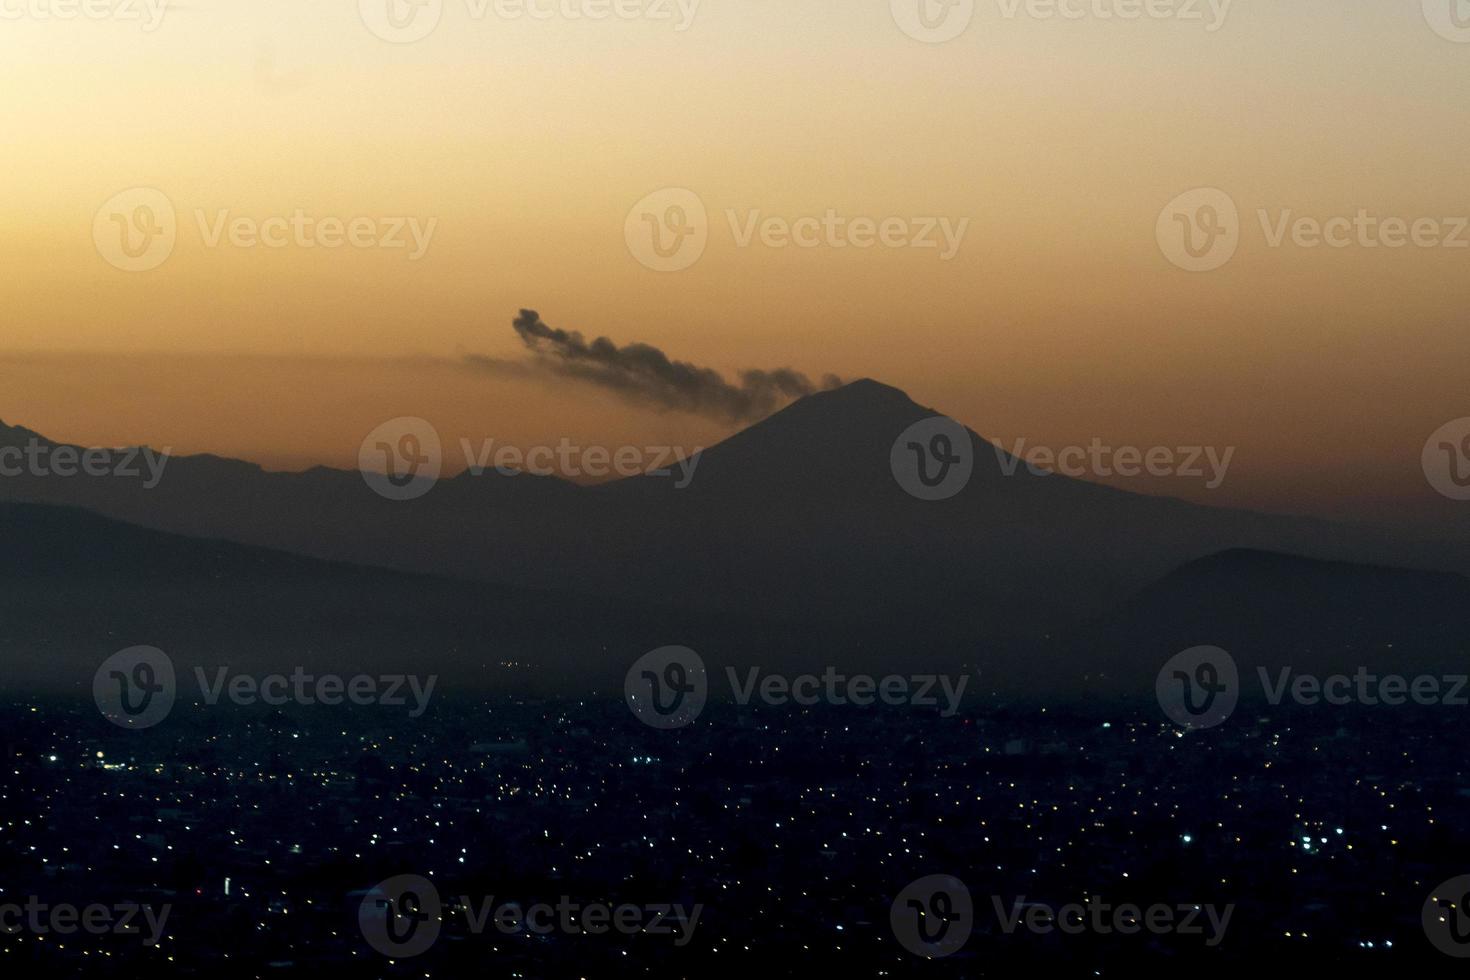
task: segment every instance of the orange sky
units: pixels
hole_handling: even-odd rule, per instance
[[[707,445],[730,426],[628,407],[600,392],[474,374],[456,363],[466,352],[522,357],[509,322],[521,306],[536,307],[551,325],[657,345],[674,356],[725,370],[780,366],[886,380],[1003,442],[1239,446],[1232,478],[1216,492],[1185,482],[1149,488],[1223,503],[1372,515],[1387,500],[1429,504],[1418,455],[1429,432],[1466,414],[1470,248],[1272,247],[1268,228],[1283,216],[1434,219],[1445,237],[1470,209],[1469,45],[1437,34],[1419,4],[1234,3],[1217,31],[1185,18],[1103,19],[1120,0],[1073,0],[1080,19],[1044,18],[984,0],[956,39],[933,45],[905,35],[886,2],[699,3],[686,30],[677,19],[475,16],[470,0],[445,0],[439,26],[414,44],[376,37],[353,2],[194,0],[167,11],[154,31],[120,19],[61,21],[33,14],[0,24],[0,136],[6,175],[0,223],[0,418],[85,444],[144,441],[292,466],[351,463],[363,433],[395,414],[431,417],[446,431],[512,440]],[[1155,232],[1166,203],[1197,187],[1220,188],[1239,209],[1237,252],[1222,268],[1191,274],[1171,263]],[[932,218],[965,230],[955,253],[903,245],[780,247],[767,235],[739,241],[753,215],[786,224],[829,214],[917,231]],[[688,188],[707,215],[702,256],[680,271],[658,272],[639,261],[637,202],[666,188]],[[417,221],[425,248],[310,247],[297,235],[269,248],[229,233],[295,216],[364,223],[364,243]],[[126,272],[105,235],[137,217],[136,188],[149,188],[170,208],[173,249],[157,267]]]

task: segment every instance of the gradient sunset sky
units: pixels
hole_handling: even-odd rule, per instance
[[[1377,518],[1390,506],[1441,508],[1419,465],[1428,434],[1470,411],[1470,248],[1271,247],[1256,213],[1449,219],[1470,214],[1470,46],[1436,33],[1419,1],[1236,0],[1217,31],[1196,20],[1008,17],[999,0],[979,0],[967,30],[942,45],[907,36],[885,0],[703,0],[686,31],[674,20],[474,17],[466,0],[446,0],[439,27],[417,43],[388,43],[368,29],[356,0],[189,0],[169,8],[156,31],[122,20],[0,19],[0,142],[5,166],[0,226],[0,419],[83,445],[137,443],[237,456],[277,468],[354,464],[362,437],[394,415],[424,416],[445,436],[523,443],[710,445],[736,425],[628,405],[600,390],[476,370],[465,356],[526,357],[509,323],[521,307],[537,308],[549,325],[639,342],[723,371],[779,367],[887,381],[1002,443],[1237,446],[1229,481],[1213,492],[1192,481],[1127,486],[1225,505]],[[415,262],[403,250],[207,247],[195,212],[261,219],[303,210],[314,216],[437,219],[430,248]],[[739,246],[728,218],[821,216],[831,209],[844,217],[969,219],[962,246],[948,262],[932,249]],[[1220,188],[1240,207],[1237,254],[1217,271],[1192,274],[1170,263],[1154,233],[1162,209],[1184,191]],[[625,237],[625,221],[640,198],[669,187],[691,189],[709,212],[708,248],[689,269],[659,273],[639,263]],[[92,225],[105,201],[136,186],[160,190],[177,210],[177,245],[152,271],[122,272],[98,252]]]

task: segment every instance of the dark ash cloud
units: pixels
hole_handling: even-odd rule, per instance
[[[537,311],[523,309],[513,323],[514,329],[535,356],[534,364],[557,375],[600,386],[638,403],[737,422],[760,420],[791,400],[842,385],[841,379],[828,374],[819,385],[802,373],[788,368],[742,371],[734,384],[715,370],[672,359],[656,347],[637,342],[620,347],[604,336],[589,342],[578,332],[553,328],[542,322]]]

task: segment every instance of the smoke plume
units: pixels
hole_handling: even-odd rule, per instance
[[[786,368],[741,371],[735,384],[715,370],[671,359],[657,347],[637,342],[620,347],[603,336],[589,342],[578,332],[553,328],[542,322],[537,311],[523,309],[513,323],[514,329],[534,355],[537,366],[554,374],[603,387],[635,402],[736,422],[755,421],[768,415],[789,401],[842,385],[835,375],[827,375],[819,385],[799,371]]]

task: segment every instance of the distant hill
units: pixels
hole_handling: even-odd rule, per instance
[[[1234,550],[1190,562],[1079,632],[1069,656],[1090,664],[1122,688],[1150,690],[1155,672],[1175,653],[1201,644],[1224,648],[1253,679],[1259,666],[1274,674],[1283,666],[1319,676],[1356,671],[1361,666],[1377,673],[1431,674],[1470,673],[1470,636],[1462,625],[1470,602],[1470,580],[1457,575],[1318,561],[1274,553]]]
[[[565,690],[568,676],[580,674],[590,684],[620,681],[625,663],[688,629],[675,617],[593,599],[450,580],[333,563],[219,541],[193,539],[130,526],[74,509],[0,504],[0,656],[5,664],[0,691],[89,694],[93,671],[107,656],[129,646],[146,645],[163,648],[181,670],[226,665],[241,671],[289,673],[294,667],[342,673],[439,673],[456,690]]]
[[[791,673],[834,667],[847,673],[983,672],[973,692],[1056,702],[1078,699],[1148,700],[1158,668],[1173,654],[1196,645],[1228,649],[1244,671],[1283,665],[1321,674],[1369,668],[1414,673],[1470,670],[1470,648],[1460,624],[1470,600],[1470,581],[1454,575],[1315,561],[1263,552],[1231,551],[1188,563],[1084,627],[1045,637],[1010,638],[961,631],[949,624],[794,623],[676,610],[566,593],[488,585],[324,561],[220,541],[194,539],[130,526],[72,508],[0,504],[0,654],[6,665],[0,692],[87,695],[95,667],[115,651],[138,644],[163,648],[182,671],[226,665],[253,673],[307,671],[438,674],[442,693],[619,694],[626,668],[646,651],[669,644],[691,645],[703,655],[722,693],[725,665]]]
[[[28,477],[0,478],[0,500],[68,505],[157,530],[279,550],[321,559],[614,600],[620,603],[829,629],[906,624],[916,642],[945,646],[982,636],[995,640],[1040,635],[1099,615],[1180,565],[1234,547],[1289,552],[1321,559],[1460,570],[1470,569],[1470,559],[1449,544],[1404,542],[1384,533],[1313,520],[1232,511],[1121,491],[1061,476],[1031,474],[981,437],[968,433],[976,472],[962,494],[937,503],[914,499],[901,489],[890,472],[890,449],[905,428],[935,414],[888,385],[861,381],[805,398],[703,453],[690,486],[675,490],[672,481],[644,475],[593,488],[558,479],[486,472],[443,480],[421,499],[400,503],[378,497],[357,473],[320,468],[293,474],[267,472],[251,464],[208,456],[173,458],[156,489],[132,479]],[[24,430],[0,428],[0,445],[33,437]]]
[[[627,667],[650,649],[677,644],[695,647],[717,676],[727,664],[758,665],[771,670],[819,670],[827,663],[844,663],[851,669],[891,669],[905,649],[859,629],[842,630],[679,610],[561,592],[494,585],[331,562],[228,542],[185,537],[133,526],[77,509],[0,503],[0,663],[0,693],[59,693],[87,697],[96,666],[117,650],[140,645],[162,648],[182,671],[223,666],[253,673],[289,673],[298,666],[312,672],[437,674],[440,693],[593,694],[620,696]],[[925,660],[961,652],[929,648],[917,654]]]

